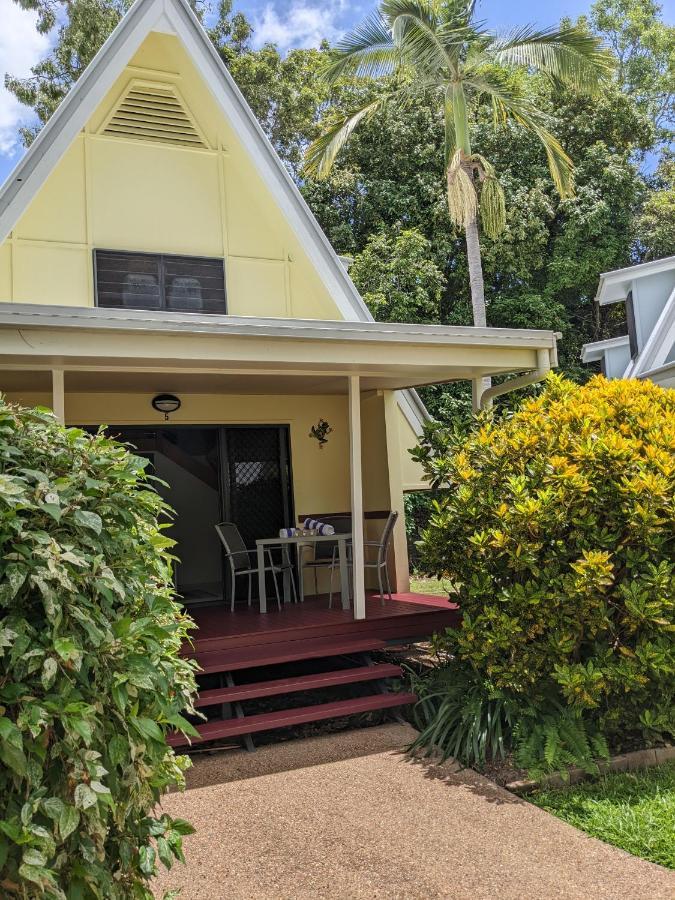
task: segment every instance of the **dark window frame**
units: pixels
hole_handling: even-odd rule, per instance
[[[626,323],[629,340],[629,347],[631,359],[634,360],[637,356],[639,351],[636,321],[633,295],[632,290],[628,292],[625,302]]]
[[[97,247],[92,249],[94,284],[94,300],[96,308],[107,309],[129,309],[123,306],[101,305],[99,301],[98,254],[103,253],[113,254],[124,257],[132,257],[148,259],[157,262],[158,269],[159,307],[141,307],[140,310],[184,314],[213,315],[228,315],[228,307],[227,289],[225,273],[225,260],[221,257],[208,257],[210,256],[170,253],[154,253],[142,251],[131,251]],[[163,261],[167,259],[188,260],[198,262],[219,263],[222,269],[223,310],[218,312],[211,312],[207,310],[175,310],[167,306],[166,287],[166,267]]]

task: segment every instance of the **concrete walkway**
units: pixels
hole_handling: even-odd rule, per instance
[[[181,900],[348,900],[352,898],[487,900],[674,900],[675,874],[591,838],[469,771],[453,772],[453,765],[441,767],[409,761],[398,752],[413,733],[406,725],[385,726],[269,746],[251,754],[232,752],[196,758],[187,793],[166,797],[163,808],[192,822],[198,833],[185,839],[186,867],[179,864],[155,883],[158,898],[165,889],[181,887]]]

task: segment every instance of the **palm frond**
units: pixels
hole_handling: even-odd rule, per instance
[[[496,122],[503,123],[511,119],[537,136],[545,150],[552,179],[561,197],[570,197],[573,192],[573,163],[558,141],[546,127],[548,120],[546,116],[525,99],[515,94],[509,87],[504,78],[493,72],[481,75],[475,74],[465,83],[477,93],[487,94],[491,98]]]
[[[532,122],[525,125],[538,137],[544,148],[547,156],[549,170],[557,191],[562,198],[570,198],[574,193],[574,167],[572,161],[553,134],[542,126]]]
[[[391,31],[394,42],[407,62],[420,71],[437,71],[448,65],[448,56],[437,35],[438,23],[438,7],[432,0],[383,0],[380,7],[381,14]]]
[[[323,74],[327,80],[334,81],[344,75],[350,75],[368,78],[377,78],[391,74],[400,65],[400,52],[395,46],[391,32],[379,11],[370,15],[348,34],[339,41]]]
[[[496,38],[486,50],[494,61],[500,65],[521,66],[535,69],[558,81],[571,86],[580,91],[592,93],[610,76],[613,68],[613,59],[598,37],[577,26],[539,30],[529,25],[518,28],[505,38]]]
[[[392,94],[384,94],[368,102],[337,122],[311,143],[306,152],[303,170],[308,175],[318,178],[326,178],[337,155],[359,123],[370,118],[389,101]]]

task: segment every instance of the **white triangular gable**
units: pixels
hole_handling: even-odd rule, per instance
[[[318,275],[345,319],[367,321],[373,319],[283,164],[275,152],[201,25],[185,0],[136,0],[41,132],[0,193],[0,243],[5,239],[55,166],[111,88],[145,38],[154,31],[174,34],[180,41],[220,107],[241,139],[257,171],[306,252]]]
[[[182,44],[215,100],[241,140],[254,166],[307,255],[308,259],[345,320],[372,321],[371,315],[339,259],[263,131],[213,45],[186,0],[136,0],[40,133],[0,191],[0,245],[14,228],[39,190],[115,83],[145,39],[154,31],[175,35]],[[400,409],[417,432],[428,415],[414,391],[406,391],[400,397]]]

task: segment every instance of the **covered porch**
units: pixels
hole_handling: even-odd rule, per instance
[[[489,403],[496,394],[543,378],[556,361],[556,336],[553,332],[336,321],[267,319],[186,314],[163,317],[151,312],[6,304],[0,311],[0,388],[10,399],[23,403],[49,405],[66,424],[85,426],[174,427],[283,426],[289,429],[289,461],[293,474],[292,496],[283,526],[290,527],[306,514],[344,514],[352,517],[353,605],[347,615],[357,621],[379,616],[367,599],[368,584],[364,575],[364,539],[376,537],[390,510],[400,513],[393,537],[390,570],[393,591],[405,594],[409,585],[403,509],[404,491],[423,488],[422,479],[406,452],[415,442],[426,413],[411,388],[460,380],[471,380],[476,407]],[[167,423],[151,406],[153,396],[167,392],[181,398],[181,406]],[[319,416],[327,419],[334,430],[324,450],[309,438],[309,431]],[[505,385],[483,389],[484,376],[515,374]],[[290,603],[273,617],[298,615]],[[233,617],[225,616],[233,633],[238,633]]]

